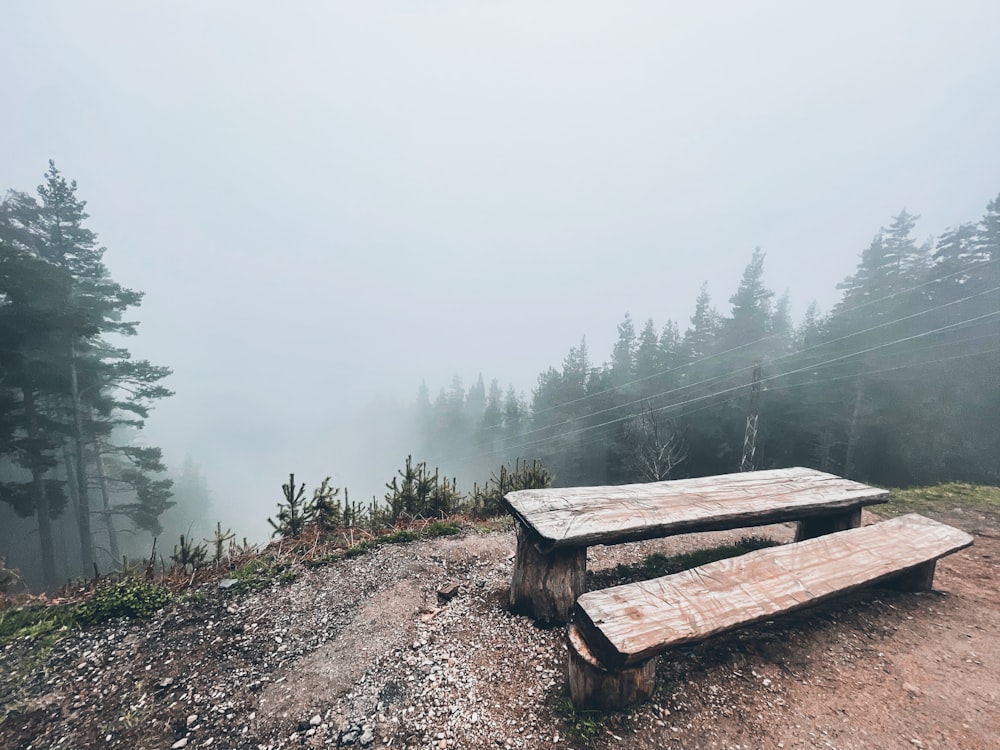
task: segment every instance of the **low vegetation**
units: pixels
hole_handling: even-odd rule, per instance
[[[953,482],[926,487],[892,490],[888,504],[874,508],[880,515],[897,515],[913,512],[931,515],[946,513],[956,510],[979,512],[1000,523],[1000,487],[995,487]]]
[[[655,553],[648,555],[639,563],[627,565],[619,565],[607,573],[601,574],[620,582],[635,580],[644,580],[677,573],[688,569],[724,559],[744,554],[756,550],[777,545],[773,540],[755,536],[745,536],[732,545],[724,545],[671,556]]]

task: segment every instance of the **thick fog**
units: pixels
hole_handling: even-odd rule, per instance
[[[262,540],[289,471],[313,486],[328,474],[360,501],[377,496],[414,446],[395,404],[410,405],[422,381],[433,396],[458,373],[469,386],[479,374],[530,395],[537,376],[585,336],[596,364],[609,356],[623,314],[686,326],[703,280],[723,312],[756,245],[766,253],[766,283],[779,293],[789,289],[796,321],[813,299],[827,310],[874,234],[903,208],[922,215],[916,230],[923,238],[979,216],[1000,187],[1000,48],[998,3],[502,3],[267,3],[266,2],[8,3],[0,15],[3,187],[32,191],[51,160],[78,185],[115,280],[146,293],[132,353],[175,369],[167,383],[177,395],[158,404],[144,432],[176,468],[189,456],[200,466],[214,497],[214,512],[241,534]]]

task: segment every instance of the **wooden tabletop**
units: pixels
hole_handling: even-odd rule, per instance
[[[699,478],[630,485],[524,490],[508,493],[504,498],[505,507],[532,535],[537,547],[543,552],[562,547],[576,547],[633,541],[695,531],[717,530],[784,522],[849,510],[866,505],[887,502],[888,491],[811,469],[795,468],[738,473]]]

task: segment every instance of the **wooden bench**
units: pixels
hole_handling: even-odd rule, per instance
[[[511,587],[511,604],[513,610],[532,615],[540,622],[565,623],[577,597],[585,591],[586,547],[597,544],[615,544],[691,532],[720,530],[793,521],[799,522],[797,539],[805,539],[859,526],[862,506],[885,502],[889,492],[804,467],[641,484],[615,486],[524,490],[506,494],[504,504],[517,521],[517,549]]]
[[[888,581],[905,590],[930,590],[937,559],[973,544],[973,537],[957,529],[913,513],[869,526],[748,553],[664,577],[587,593],[579,597],[573,613],[574,623],[569,629],[569,680],[573,702],[579,707],[620,708],[649,698],[654,688],[656,655],[673,647],[698,641],[720,633],[810,606],[869,584]]]

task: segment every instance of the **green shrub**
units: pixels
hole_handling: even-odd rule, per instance
[[[116,583],[100,588],[87,600],[78,607],[75,618],[82,624],[94,624],[117,618],[143,618],[151,616],[171,599],[171,592],[164,586],[138,578],[126,578]]]
[[[430,524],[423,529],[422,535],[427,538],[434,538],[457,534],[461,532],[461,527],[455,523],[437,521]]]
[[[400,530],[388,535],[383,536],[378,538],[376,542],[388,544],[395,544],[406,543],[416,541],[419,537],[417,533],[407,530]]]

